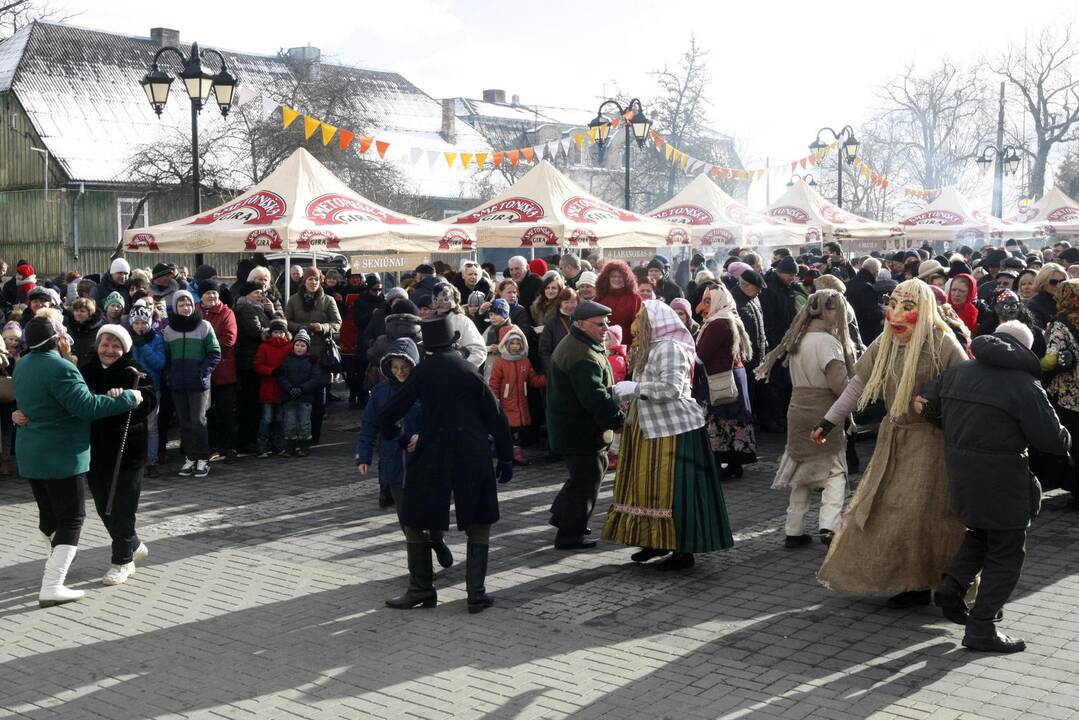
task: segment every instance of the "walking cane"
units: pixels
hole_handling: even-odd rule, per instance
[[[119,450],[116,457],[105,512],[105,516],[110,516],[113,506],[117,487],[123,453],[124,453],[132,415],[134,408],[127,412],[121,438]],[[138,382],[142,375],[138,370],[133,367],[129,366],[125,369],[131,370],[134,376],[134,381],[131,389],[137,388]]]

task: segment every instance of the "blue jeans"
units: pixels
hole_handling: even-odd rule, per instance
[[[147,434],[147,458],[146,465],[152,467],[158,464],[159,439],[158,420],[159,407],[155,405],[153,410],[146,416]]]
[[[258,431],[258,446],[260,451],[271,450],[271,441],[277,450],[284,450],[284,443],[281,420],[282,414],[280,405],[267,403],[262,403],[261,408],[261,418]]]
[[[301,440],[306,441],[311,439],[312,404],[300,401],[289,400],[284,403],[283,410],[284,435],[287,440]]]

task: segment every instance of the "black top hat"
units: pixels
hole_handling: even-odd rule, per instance
[[[445,349],[450,347],[459,340],[461,334],[453,329],[448,316],[431,317],[420,323],[423,346],[427,350]]]

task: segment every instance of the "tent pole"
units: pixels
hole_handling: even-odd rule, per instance
[[[285,281],[284,285],[285,291],[285,297],[283,300],[283,304],[287,302],[290,296],[291,286],[291,263],[290,250],[286,244],[285,261]]]

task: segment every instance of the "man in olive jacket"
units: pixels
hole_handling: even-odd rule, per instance
[[[554,350],[547,373],[547,424],[550,450],[563,456],[570,476],[551,506],[551,524],[558,527],[554,547],[565,550],[577,550],[595,547],[595,541],[585,540],[587,525],[595,504],[603,475],[607,469],[606,452],[613,440],[613,431],[623,425],[624,417],[612,395],[613,373],[604,351],[603,341],[607,331],[610,308],[591,301],[583,301],[573,313],[574,324],[569,333]]]
[[[999,633],[993,623],[1019,580],[1024,559],[1027,528],[1040,509],[1041,487],[1029,469],[1026,453],[1028,446],[1047,454],[1067,455],[1072,438],[1061,425],[1040,383],[1041,371],[1037,357],[1029,350],[1033,340],[1030,329],[1015,320],[1000,324],[996,333],[975,338],[971,345],[974,360],[951,367],[922,391],[925,417],[942,425],[953,511],[967,528],[964,541],[935,591],[935,601],[948,619],[966,626],[963,645],[976,651],[1019,652],[1026,648],[1024,642]],[[981,583],[974,606],[968,610],[963,598],[980,571]]]

